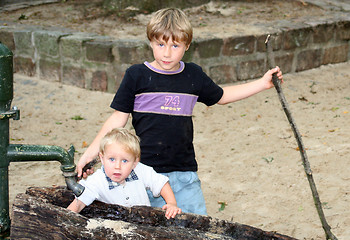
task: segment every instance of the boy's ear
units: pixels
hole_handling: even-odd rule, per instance
[[[191,44],[189,44],[186,49],[185,51],[187,51],[189,49],[190,45]]]
[[[100,151],[98,155],[101,162],[102,164],[103,162],[103,155]]]
[[[140,160],[140,158],[136,158],[134,162],[133,168],[135,168],[139,162]]]

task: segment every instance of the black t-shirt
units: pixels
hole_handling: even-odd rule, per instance
[[[208,77],[199,66],[193,63],[186,63],[180,62],[181,66],[179,70],[171,73],[166,73],[153,68],[149,63],[145,62],[145,64],[140,64],[134,65],[128,68],[121,84],[111,104],[112,108],[119,111],[132,114],[132,123],[135,129],[136,133],[141,139],[141,162],[154,168],[157,172],[188,171],[197,171],[198,167],[195,158],[193,143],[193,131],[192,112],[196,101],[201,102],[209,106],[218,102],[221,98],[223,94],[223,90]]]

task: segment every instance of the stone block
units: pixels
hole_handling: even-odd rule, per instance
[[[113,66],[111,70],[107,71],[108,77],[108,82],[107,91],[110,93],[115,93],[118,89],[124,77],[126,69],[130,67],[132,65],[128,64],[122,64],[116,63],[118,64],[113,64]]]
[[[15,51],[15,45],[13,33],[13,29],[12,29],[5,27],[0,27],[0,42],[6,46],[13,52]]]
[[[40,78],[45,79],[56,81],[60,81],[60,70],[61,66],[60,62],[55,60],[49,59],[40,59],[39,62],[39,66]]]
[[[113,45],[114,45],[113,41],[103,41],[97,39],[95,40],[86,42],[85,44],[86,52],[86,59],[90,61],[98,62],[102,62],[109,63],[113,61],[114,57],[112,53]]]
[[[312,31],[313,41],[315,43],[326,43],[333,39],[335,30],[335,25],[333,24],[329,24],[325,23],[325,24],[318,25],[312,28],[313,32]]]
[[[221,39],[204,39],[206,40],[201,40],[197,41],[197,49],[200,58],[204,58],[219,57],[220,55],[223,44],[223,40]]]
[[[36,72],[36,66],[32,59],[30,58],[15,56],[14,59],[14,69],[16,73],[19,73],[24,74],[31,77],[35,76]]]
[[[194,55],[196,51],[197,47],[198,44],[197,44],[196,40],[193,40],[188,50],[186,51],[182,60],[185,62],[192,62],[193,60]]]
[[[25,30],[19,30],[14,32],[14,39],[16,46],[16,55],[30,57],[34,59],[35,49],[33,45],[32,38],[32,31],[23,29]]]
[[[201,40],[202,39],[197,38],[195,39],[193,39],[189,48],[185,53],[185,54],[182,60],[185,62],[199,62],[200,59],[198,49],[199,44]]]
[[[69,35],[67,32],[65,35],[65,33],[53,31],[44,31],[43,30],[39,31],[33,32],[34,40],[34,44],[38,54],[42,57],[54,57],[58,58],[59,56],[59,44],[60,38],[64,36]]]
[[[309,28],[295,29],[284,32],[283,43],[283,49],[288,50],[294,49],[300,47],[305,47],[310,42],[311,32],[311,27],[307,27]]]
[[[237,81],[237,76],[235,67],[234,67],[230,65],[221,65],[217,66],[213,66],[209,68],[209,75],[217,84],[221,84],[234,82]]]
[[[251,61],[247,61],[239,63],[237,73],[237,79],[240,80],[245,80],[257,78],[262,76],[266,71],[267,70],[266,65],[264,60],[253,60]]]
[[[315,49],[313,50],[307,50],[300,52],[297,56],[297,61],[296,70],[297,72],[310,69],[319,67],[321,64],[322,54],[322,50],[320,49]]]
[[[106,92],[107,91],[108,83],[108,77],[106,72],[104,71],[95,71],[97,72],[93,72],[92,77],[91,86],[91,90],[94,90]]]
[[[338,40],[350,40],[350,21],[342,21],[344,22],[339,22],[336,27],[336,36]]]
[[[84,46],[84,42],[92,40],[93,38],[92,36],[79,34],[75,34],[67,36],[61,38],[60,41],[59,47],[61,59],[67,59],[78,60],[83,59],[84,51],[83,52]]]
[[[74,86],[82,88],[85,88],[85,74],[86,70],[78,67],[64,65],[62,69],[62,83],[65,84]]]
[[[153,59],[153,55],[152,50],[148,43],[146,41],[130,40],[127,41],[123,40],[118,40],[117,42],[116,40],[113,49],[113,54],[115,58],[116,61],[121,63],[128,64],[135,64],[142,63],[147,60],[147,61],[151,61]]]
[[[223,48],[222,53],[225,57],[226,56],[246,55],[254,52],[255,45],[256,39],[254,36],[245,36],[241,37],[235,37],[227,38],[223,40]]]
[[[348,60],[348,56],[349,46],[348,44],[341,44],[343,45],[327,48],[324,51],[322,63],[323,64],[337,63],[344,62]]]
[[[280,67],[280,68],[283,73],[287,73],[292,71],[293,62],[294,54],[292,53],[286,53],[286,54],[281,56],[275,57],[275,61],[276,65]]]
[[[90,33],[74,33],[74,34],[62,37],[60,40],[60,54],[63,59],[71,59],[76,61],[77,60],[84,59],[85,55],[84,46],[85,48],[85,43],[89,41],[93,41],[98,35]]]
[[[271,34],[271,38],[270,38],[272,49],[275,51],[277,51],[281,49],[282,45],[283,34],[281,33],[274,33],[276,34]],[[266,46],[265,42],[268,34],[264,34],[257,37],[257,52],[266,52]]]

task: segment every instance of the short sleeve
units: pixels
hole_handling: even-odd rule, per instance
[[[78,183],[85,187],[84,191],[83,192],[77,199],[84,203],[86,206],[90,205],[93,201],[99,198],[99,194],[98,194],[100,187],[98,184],[99,182],[97,178],[98,172],[96,172],[85,180],[83,179]]]
[[[130,113],[133,111],[135,96],[135,89],[134,85],[136,80],[134,79],[130,73],[130,70],[128,69],[125,74],[116,94],[115,95],[111,104],[110,107],[116,110],[126,113]]]
[[[221,98],[223,95],[223,89],[218,85],[203,71],[201,67],[197,65],[192,63],[191,66],[194,67],[196,73],[196,77],[200,78],[201,83],[201,87],[198,96],[198,102],[201,102],[209,106],[216,104]]]
[[[135,169],[136,174],[141,177],[142,180],[146,188],[150,190],[152,193],[154,197],[159,197],[161,191],[164,186],[169,180],[169,178],[163,175],[158,173],[151,167],[145,165],[141,163],[138,163],[137,167]]]

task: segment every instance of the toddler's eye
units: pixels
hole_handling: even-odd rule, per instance
[[[123,163],[127,163],[129,161],[127,159],[123,159],[122,161]]]
[[[109,158],[109,161],[114,162],[115,160],[115,158]]]

